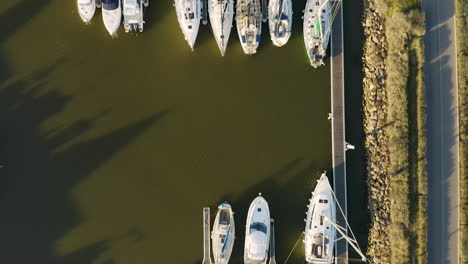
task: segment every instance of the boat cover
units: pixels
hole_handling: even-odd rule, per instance
[[[102,0],[102,5],[103,9],[108,10],[114,10],[118,8],[119,8],[119,1],[121,0]]]

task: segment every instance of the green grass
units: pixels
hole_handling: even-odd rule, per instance
[[[395,12],[407,12],[407,11],[420,9],[420,0],[393,0],[392,3],[391,10]]]
[[[427,147],[426,142],[426,107],[423,66],[424,64],[424,43],[422,37],[417,37],[413,39],[410,48],[410,80],[408,88],[410,110],[409,112],[410,118],[410,164],[411,170],[410,189],[410,221],[412,224],[410,232],[410,252],[413,252],[416,264],[423,264],[427,262],[427,249],[426,245],[427,241],[427,175],[426,164],[427,166],[426,151]]]
[[[468,263],[468,35],[467,31],[468,23],[468,2],[465,0],[456,0],[457,41],[458,75],[459,108],[460,149],[460,168],[461,198],[460,227],[461,231],[460,256],[462,263]]]
[[[389,239],[391,251],[391,259],[389,263],[396,264],[416,263],[421,264],[427,263],[427,212],[426,137],[425,125],[426,121],[426,109],[423,67],[424,63],[424,50],[423,37],[425,33],[425,25],[424,16],[421,11],[419,0],[376,0],[375,6],[380,13],[385,14],[385,33],[387,41],[386,73],[387,111],[387,124],[391,124],[384,129],[389,141],[388,146],[381,146],[382,150],[388,149],[390,157],[387,163],[382,165],[388,166],[390,209]]]

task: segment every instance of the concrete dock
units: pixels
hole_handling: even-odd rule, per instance
[[[275,234],[274,223],[274,219],[270,219],[270,225],[271,229],[270,238],[270,243],[269,260],[269,264],[276,264],[275,243]]]
[[[335,18],[332,26],[330,47],[331,49],[331,106],[332,140],[333,187],[338,202],[341,206],[347,218],[347,200],[346,177],[346,163],[345,120],[345,106],[344,99],[345,95],[344,82],[344,52],[343,29],[343,15],[342,6],[341,4]],[[348,243],[343,239],[336,243],[335,248],[336,264],[348,263]],[[341,213],[337,213],[336,218],[337,224],[346,228],[346,223]]]
[[[210,234],[210,209],[209,207],[205,207],[204,209],[203,207],[203,230],[204,250],[203,259],[202,264],[212,264],[211,259],[211,255]]]

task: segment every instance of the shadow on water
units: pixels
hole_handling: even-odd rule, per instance
[[[343,3],[344,31],[344,40],[345,44],[344,51],[345,82],[346,126],[346,140],[356,146],[355,150],[347,151],[346,156],[347,161],[348,215],[348,219],[352,229],[364,253],[366,252],[367,248],[369,224],[370,222],[367,204],[366,161],[364,141],[365,136],[362,126],[363,122],[362,101],[362,80],[363,76],[362,65],[362,49],[364,32],[361,23],[361,15],[363,11],[363,2],[358,0],[352,0]],[[356,252],[349,246],[349,257],[360,259]]]
[[[150,0],[148,8],[145,9],[144,14],[145,18],[144,19],[146,22],[144,26],[145,27],[145,31],[152,30],[154,26],[161,22],[162,19],[166,16],[173,15],[175,20],[176,18],[177,20],[175,12],[176,11],[171,10],[172,7],[175,10],[175,7],[173,7],[173,0],[159,1],[152,1]]]
[[[91,263],[105,252],[110,241],[101,241],[64,255],[57,253],[57,241],[79,224],[82,220],[72,199],[71,190],[79,183],[132,141],[167,115],[167,111],[158,113],[95,138],[77,141],[77,138],[94,127],[101,114],[91,118],[84,118],[73,122],[69,125],[46,132],[41,127],[46,120],[63,111],[72,98],[53,90],[45,90],[49,77],[64,61],[57,62],[18,80],[5,83],[0,86],[0,120],[2,124],[0,148],[0,187],[0,209],[2,213],[0,220],[0,232],[3,238],[0,243],[0,252],[5,263]],[[99,263],[113,263],[111,258]]]
[[[18,28],[29,22],[32,17],[37,14],[49,4],[52,0],[23,0],[19,2],[19,3],[8,9],[0,15],[0,25],[2,25],[2,32],[0,35],[0,43],[6,40],[18,31]]]
[[[249,207],[254,198],[256,198],[260,192],[267,201],[269,205],[271,218],[275,219],[276,257],[278,263],[282,263],[286,258],[303,232],[306,207],[312,191],[316,184],[316,180],[320,177],[322,170],[319,170],[317,165],[312,162],[308,163],[301,159],[294,159],[272,174],[266,179],[256,184],[244,191],[240,193],[226,195],[217,203],[210,205],[211,211],[211,223],[213,223],[217,210],[217,206],[221,203],[225,201],[229,202],[233,207],[235,213],[236,233],[236,238],[231,258],[230,263],[243,263],[245,231],[245,223]],[[300,240],[298,245],[291,256],[289,263],[298,263],[303,260],[303,244]],[[199,264],[203,262],[201,259],[193,264]]]

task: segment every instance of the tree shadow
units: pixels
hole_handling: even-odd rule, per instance
[[[49,4],[52,0],[23,0],[18,2],[19,3],[8,9],[0,15],[0,23],[2,26],[2,32],[0,35],[0,43],[5,41],[17,32],[18,32],[18,28],[24,25],[29,22],[32,17],[37,14]]]
[[[348,185],[347,187],[348,193],[352,198],[348,200],[347,207],[349,212],[348,216],[348,220],[359,243],[362,248],[363,252],[366,252],[369,232],[370,220],[368,205],[368,196],[366,180],[366,156],[364,142],[365,137],[362,125],[356,124],[363,124],[362,99],[363,94],[362,81],[363,76],[362,65],[362,49],[364,34],[361,19],[356,19],[356,17],[361,17],[363,13],[363,2],[358,0],[344,1],[342,5],[343,11],[344,62],[345,78],[345,102],[346,112],[345,116],[346,126],[346,140],[355,146],[355,149],[346,152]],[[359,258],[357,254],[350,247],[349,254],[350,258]]]
[[[2,124],[0,148],[0,187],[0,209],[4,216],[0,218],[0,231],[3,237],[0,248],[5,263],[91,263],[108,249],[108,241],[101,241],[65,255],[56,252],[56,242],[83,221],[77,209],[71,193],[74,187],[139,136],[167,116],[168,111],[160,112],[91,139],[77,140],[82,135],[90,131],[109,110],[97,114],[93,117],[76,120],[67,125],[47,131],[42,127],[44,122],[63,111],[72,98],[53,90],[45,90],[49,77],[64,61],[60,60],[16,81],[9,81],[0,87],[0,120]],[[109,258],[101,263],[114,263]]]

